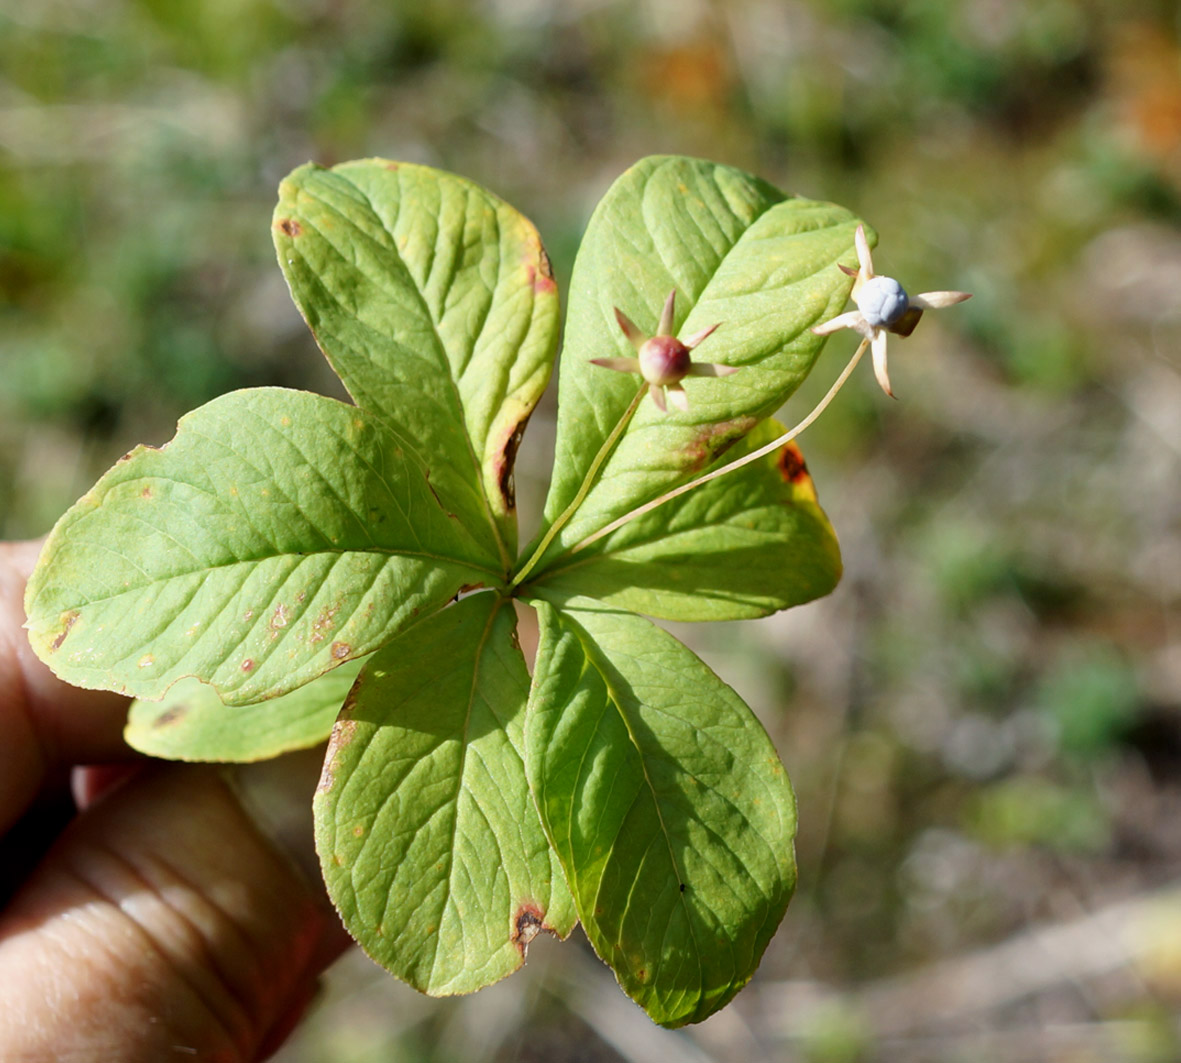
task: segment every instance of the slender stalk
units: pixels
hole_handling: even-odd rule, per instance
[[[549,528],[535,550],[513,579],[511,587],[518,587],[541,559],[554,539],[582,504],[594,483],[599,471],[628,425],[649,387],[646,382],[642,382],[635,396],[596,454],[575,497]]]
[[[863,339],[847,365],[824,397],[807,416],[791,429],[770,443],[721,468],[703,475],[619,517],[572,547],[570,553],[575,554],[624,525],[695,488],[770,454],[800,434],[816,420],[840,390],[859,362],[870,343],[869,339]]]

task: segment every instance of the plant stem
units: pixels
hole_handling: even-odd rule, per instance
[[[691,490],[748,464],[776,450],[799,435],[816,420],[840,390],[859,362],[870,343],[869,339],[863,339],[847,365],[824,397],[802,421],[773,441],[729,464],[699,477],[647,503],[628,512],[579,542],[571,548],[570,553],[575,554],[624,525]]]
[[[569,521],[585,499],[594,483],[599,471],[628,425],[649,387],[646,382],[642,382],[635,396],[596,454],[575,497],[552,524],[528,560],[516,574],[511,584],[513,588],[520,585],[541,559],[556,536]]]

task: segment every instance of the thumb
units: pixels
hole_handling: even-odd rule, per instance
[[[120,1060],[126,1063],[185,1057],[228,1063],[261,1060],[277,1048],[313,995],[316,977],[347,941],[325,897],[289,855],[288,842],[273,842],[273,816],[264,832],[258,825],[259,792],[277,805],[271,788],[234,784],[224,768],[170,765],[148,767],[100,797],[69,827],[0,919],[0,985],[6,987],[0,1017],[0,1057],[27,1060]],[[310,796],[315,784],[315,758],[300,756],[241,770],[243,775],[282,766],[288,806],[301,806],[310,833]]]

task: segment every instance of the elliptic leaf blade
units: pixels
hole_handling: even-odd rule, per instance
[[[618,178],[594,212],[575,263],[561,368],[555,468],[545,512],[546,523],[553,523],[575,498],[597,453],[635,394],[640,378],[591,365],[591,359],[634,354],[617,321],[616,307],[648,334],[654,332],[669,291],[676,289],[675,333],[684,339],[718,322],[721,326],[693,352],[694,360],[740,367],[740,372],[719,377],[689,377],[684,383],[689,410],[662,413],[646,398],[577,512],[548,551],[555,555],[619,516],[705,468],[786,400],[812,368],[824,340],[808,330],[841,310],[853,283],[836,264],[855,263],[854,234],[859,219],[840,206],[785,195],[761,180],[732,167],[684,157],[660,156],[642,160]]]
[[[308,163],[283,180],[272,228],[279,259],[294,299],[327,357],[359,405],[385,419],[433,466],[435,486],[452,507],[479,517],[494,555],[507,567],[516,544],[512,466],[521,432],[551,373],[558,331],[558,297],[547,259],[534,226],[509,205],[473,182],[426,166],[370,158],[327,169]]]
[[[515,635],[515,616],[511,603],[492,594],[477,594],[460,601],[381,650],[365,668],[334,729],[314,806],[318,846],[329,892],[350,932],[375,961],[423,992],[440,996],[474,991],[513,972],[523,963],[527,944],[543,928],[565,938],[577,920],[562,870],[544,835],[525,779],[523,728],[529,678]]]
[[[78,686],[111,689],[142,698],[160,698],[176,679],[193,675],[211,684],[226,704],[242,704],[286,693],[350,659],[368,654],[406,627],[441,607],[465,585],[497,582],[501,576],[432,491],[431,475],[372,414],[334,400],[298,391],[266,388],[229,393],[181,418],[175,438],[161,449],[139,447],[116,465],[54,526],[25,594],[32,647],[60,677]]]
[[[630,996],[661,1025],[677,1026],[702,1020],[724,1005],[750,978],[781,919],[794,887],[795,802],[786,774],[769,739],[747,706],[681,643],[640,617],[582,598],[555,605],[536,600],[542,633],[526,725],[526,764],[542,821],[562,864],[588,938]]]

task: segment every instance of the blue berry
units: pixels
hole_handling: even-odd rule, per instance
[[[898,281],[886,276],[875,276],[868,280],[857,294],[856,300],[858,308],[870,326],[887,328],[896,323],[906,311],[909,305],[909,300],[907,294]]]

